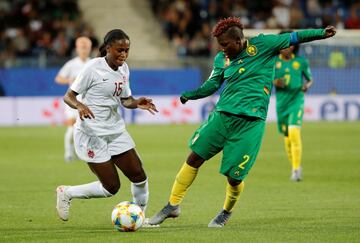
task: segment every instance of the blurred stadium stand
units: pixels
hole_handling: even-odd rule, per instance
[[[119,28],[123,29],[129,36],[131,41],[131,47],[129,59],[130,64],[133,60],[137,60],[136,66],[147,67],[149,62],[152,66],[156,66],[158,64],[153,60],[157,60],[159,65],[161,62],[176,61],[176,55],[170,46],[169,42],[164,37],[161,29],[152,14],[149,2],[145,0],[140,0],[136,1],[130,0],[124,0],[120,1],[116,0],[106,0],[106,4],[99,3],[99,0],[78,0],[84,15],[84,19],[94,27],[98,36],[102,38],[110,29]]]
[[[332,39],[303,45],[299,54],[309,58],[314,77],[315,84],[309,92],[311,94],[360,94],[360,30],[346,30],[360,28],[360,2],[351,0],[283,0],[271,1],[249,0],[139,0],[107,0],[106,3],[96,0],[1,0],[0,5],[0,67],[9,69],[0,70],[0,80],[6,92],[9,77],[20,77],[10,74],[13,68],[51,68],[45,76],[46,82],[53,83],[53,78],[48,81],[46,77],[52,77],[58,68],[73,55],[74,39],[82,34],[91,37],[94,44],[93,57],[97,52],[97,48],[101,39],[107,31],[113,28],[122,28],[130,35],[132,46],[128,62],[133,69],[180,68],[198,68],[203,76],[194,82],[198,83],[207,78],[212,67],[212,57],[216,51],[216,43],[211,37],[211,28],[219,18],[235,15],[241,17],[245,27],[245,36],[253,36],[259,33],[278,33],[280,27],[293,28],[323,27],[329,24],[335,25],[339,31],[336,37]]]
[[[94,50],[98,47],[98,42],[92,27],[83,20],[81,11],[76,0],[53,0],[49,1],[27,0],[2,0],[0,3],[0,66],[4,67],[29,66],[46,66],[59,65],[59,60],[63,61],[73,55],[74,41],[78,36],[83,35],[89,36],[92,39]]]
[[[290,28],[294,29],[309,28],[320,28],[328,25],[332,25],[339,29],[360,29],[360,1],[356,0],[274,0],[270,1],[254,0],[147,0],[151,2],[152,10],[154,14],[161,24],[169,40],[176,49],[179,56],[210,56],[212,49],[212,44],[210,38],[211,27],[216,23],[218,19],[230,16],[235,16],[240,17],[245,29],[277,29]]]

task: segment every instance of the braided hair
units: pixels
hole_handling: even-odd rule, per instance
[[[118,40],[130,40],[129,36],[122,30],[120,29],[114,29],[110,31],[105,35],[103,43],[99,48],[99,57],[103,57],[106,56],[106,47],[112,43]]]

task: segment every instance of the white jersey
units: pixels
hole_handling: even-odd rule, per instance
[[[81,130],[86,134],[99,136],[117,134],[122,133],[125,129],[125,123],[118,111],[121,98],[127,98],[131,96],[131,92],[129,84],[129,71],[128,66],[125,62],[115,71],[109,67],[104,57],[99,57],[91,60],[79,74],[70,88],[77,93],[81,94],[82,101],[93,113],[96,119],[85,119],[82,121],[78,116],[75,127]]]
[[[79,57],[75,57],[64,64],[64,65],[60,70],[58,74],[60,76],[64,78],[70,79],[71,81],[75,80],[75,79],[80,72],[90,60],[90,58],[84,61]]]

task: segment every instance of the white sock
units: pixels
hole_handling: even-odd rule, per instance
[[[133,196],[133,200],[136,204],[140,206],[144,213],[145,213],[146,208],[147,206],[149,195],[148,185],[148,181],[147,178],[144,182],[131,183],[131,191]]]
[[[73,157],[74,155],[74,151],[73,134],[73,126],[68,126],[64,137],[64,141],[65,155],[67,157]]]
[[[66,189],[66,195],[70,197],[70,199],[73,198],[81,198],[85,199],[96,198],[101,198],[114,196],[106,190],[102,185],[100,181],[96,181],[91,183],[80,185],[75,186],[71,186]]]

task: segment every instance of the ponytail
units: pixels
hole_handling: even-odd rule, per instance
[[[104,42],[99,48],[98,58],[99,57],[105,57],[106,55],[106,46]]]

